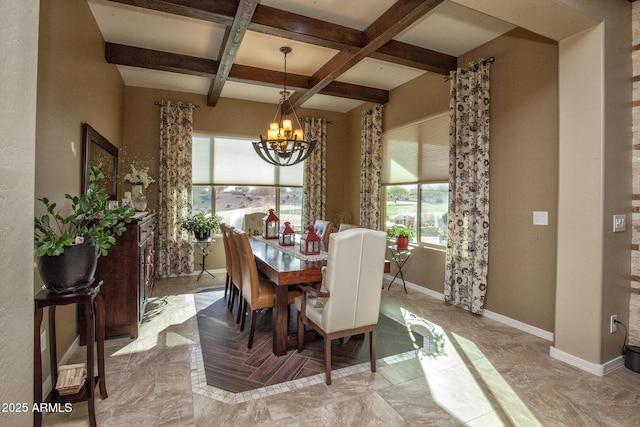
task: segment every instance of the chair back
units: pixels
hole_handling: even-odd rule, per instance
[[[229,241],[230,237],[229,233],[231,228],[225,223],[221,223],[220,226],[223,236],[223,242],[225,254],[225,261],[227,273],[232,278],[232,257],[229,246]]]
[[[237,250],[243,284],[243,288],[242,289],[244,298],[251,302],[253,296],[259,296],[259,278],[254,256],[249,241],[248,235],[243,231],[235,229],[232,234]]]
[[[238,251],[233,235],[236,227],[228,226],[226,228],[227,242],[229,247],[229,251],[231,259],[231,269],[230,274],[232,281],[236,286],[239,290],[243,290],[242,274]],[[222,233],[225,233],[224,228]]]
[[[332,231],[332,223],[328,221],[317,219],[314,224],[314,232],[320,237],[321,241],[321,250],[328,251],[329,241],[330,235]]]
[[[262,221],[266,213],[259,212],[254,213],[244,214],[243,228],[244,232],[250,235],[262,235]]]
[[[322,315],[321,328],[328,333],[370,325],[378,323],[386,248],[386,233],[362,228],[355,228],[341,233],[331,233],[329,252],[325,277],[325,286],[330,295],[325,304]]]
[[[345,223],[341,224],[340,225],[338,231],[338,232],[342,232],[353,228],[360,228],[360,226],[352,224],[348,224]]]

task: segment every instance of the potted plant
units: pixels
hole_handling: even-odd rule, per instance
[[[412,239],[415,235],[411,229],[403,226],[397,225],[393,227],[393,232],[391,237],[396,237],[396,246],[400,249],[404,249],[408,248],[408,244],[410,239]]]
[[[219,229],[222,219],[220,216],[212,214],[200,208],[196,213],[184,219],[181,224],[181,228],[186,231],[194,234],[195,240],[205,240],[209,238],[211,234],[211,230]]]
[[[104,176],[93,166],[91,172],[92,179],[86,193],[79,196],[64,195],[71,203],[71,212],[63,215],[62,210],[56,210],[57,204],[45,197],[37,199],[45,205],[47,213],[34,217],[34,232],[36,263],[45,288],[53,292],[65,292],[77,290],[90,285],[93,281],[97,260],[100,255],[107,255],[109,249],[116,241],[116,236],[120,236],[126,229],[125,223],[129,223],[135,212],[127,205],[107,210],[106,203],[109,197],[98,187]]]

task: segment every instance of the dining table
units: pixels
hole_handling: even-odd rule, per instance
[[[297,347],[297,332],[288,332],[288,295],[289,287],[304,284],[322,282],[322,267],[327,265],[327,252],[321,251],[320,255],[313,255],[309,256],[301,254],[297,246],[279,246],[278,240],[272,240],[268,241],[260,236],[250,236],[250,243],[258,270],[269,278],[275,285],[275,298],[273,312],[273,324],[272,328],[273,342],[273,353],[277,356],[286,355],[288,349]],[[385,260],[384,270],[386,274],[390,271],[390,262]]]

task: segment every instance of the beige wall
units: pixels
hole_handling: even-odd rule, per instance
[[[0,158],[0,234],[2,242],[0,246],[0,267],[3,296],[0,300],[0,357],[2,368],[0,372],[0,401],[4,403],[29,403],[29,411],[5,413],[0,414],[0,424],[9,426],[30,425],[32,421],[31,404],[33,397],[32,381],[33,375],[33,270],[33,244],[31,238],[33,223],[31,214],[34,204],[33,198],[36,118],[37,51],[38,41],[38,0],[29,0],[3,4],[0,19],[3,43],[0,43],[0,82],[2,96],[0,96],[0,150],[3,154]]]
[[[116,67],[104,62],[104,42],[86,2],[56,2],[46,1],[41,4],[39,37],[35,179],[35,196],[57,201],[60,208],[70,207],[63,198],[65,193],[75,195],[80,193],[82,156],[82,123],[87,122],[116,146],[121,146],[124,86]],[[58,357],[62,357],[76,337],[75,306],[65,306],[57,310],[57,325]],[[41,285],[36,271],[33,288],[37,293]],[[44,211],[39,201],[34,208],[37,215]],[[44,353],[45,358],[48,369],[48,356]]]
[[[559,191],[558,222],[558,256],[557,260],[555,341],[552,350],[554,356],[569,361],[574,357],[595,365],[586,367],[597,372],[604,363],[618,357],[621,334],[609,334],[609,316],[616,313],[626,321],[629,311],[629,284],[631,249],[631,232],[612,233],[612,213],[621,213],[630,217],[631,209],[631,4],[625,1],[574,0],[491,0],[480,2],[473,0],[452,0],[478,11],[492,15],[560,42],[559,61],[559,106],[560,152],[558,174]]]
[[[554,329],[557,222],[558,150],[558,43],[521,29],[517,29],[460,57],[457,66],[465,67],[472,61],[493,56],[496,62],[491,67],[491,78],[490,209],[490,244],[486,309],[550,332]],[[547,211],[549,219],[549,226],[533,225],[533,211]]]

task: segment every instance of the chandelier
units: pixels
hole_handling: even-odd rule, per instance
[[[283,91],[280,92],[281,97],[273,119],[269,126],[266,137],[260,134],[260,141],[252,142],[254,149],[262,159],[271,164],[278,166],[289,166],[294,165],[303,161],[310,155],[315,146],[316,141],[307,141],[303,132],[301,124],[290,100],[290,93],[287,89],[286,82],[286,62],[287,54],[291,52],[293,48],[284,46],[280,48],[280,52],[284,54],[284,78]],[[294,118],[295,123],[291,122]],[[290,110],[291,114],[287,114]]]

